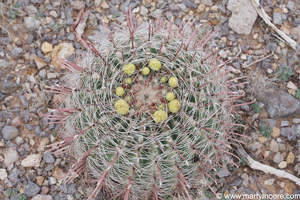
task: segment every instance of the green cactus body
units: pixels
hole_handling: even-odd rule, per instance
[[[75,109],[71,111],[64,112],[67,116],[63,122],[68,138],[65,142],[70,144],[70,151],[79,160],[75,166],[85,166],[89,178],[97,180],[97,185],[90,198],[95,198],[102,187],[106,189],[111,197],[120,197],[124,199],[157,199],[166,195],[181,195],[190,200],[189,188],[203,188],[212,184],[216,168],[225,167],[231,160],[231,155],[227,151],[234,141],[230,140],[233,120],[230,115],[234,106],[232,100],[225,101],[229,98],[225,74],[221,63],[209,57],[204,47],[208,36],[203,40],[198,40],[195,34],[186,27],[173,29],[171,24],[159,19],[154,23],[132,24],[130,15],[128,18],[128,27],[118,26],[116,31],[109,33],[109,37],[100,39],[93,46],[80,39],[92,51],[83,56],[77,65],[71,64],[71,73],[66,76],[66,87],[70,88],[62,109]],[[172,92],[180,106],[175,112],[170,112],[166,98],[167,92]],[[121,114],[115,107],[115,103],[123,98],[129,106],[129,111]],[[156,122],[152,115],[160,109],[168,114],[160,122]],[[147,66],[152,59],[150,75],[143,76],[141,69]],[[125,93],[121,96],[116,94],[117,87],[124,87]],[[167,80],[174,76],[178,84],[170,86]],[[132,78],[132,84],[125,84],[128,78]],[[66,66],[69,61],[60,61]],[[166,77],[166,81],[161,81],[162,77]],[[125,74],[123,67],[127,66]]]

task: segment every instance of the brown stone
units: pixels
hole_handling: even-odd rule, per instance
[[[52,171],[52,176],[57,179],[59,179],[65,175],[63,171],[63,170],[58,167],[55,167]]]
[[[44,42],[42,45],[41,50],[42,50],[44,54],[46,54],[52,51],[53,49],[53,45],[47,42]]]
[[[45,177],[39,176],[36,177],[37,181],[37,184],[40,186],[44,185],[43,184],[44,178]]]
[[[258,140],[259,140],[260,143],[264,143],[269,140],[267,139],[269,138],[263,137],[265,136],[260,136]]]
[[[42,58],[36,57],[34,59],[38,69],[39,70],[45,67],[46,65],[47,67],[47,64]]]
[[[272,137],[275,138],[279,137],[280,135],[280,129],[275,127],[273,127],[273,132],[271,134]]]
[[[295,156],[293,152],[290,152],[288,155],[286,161],[287,159],[287,164],[293,164],[295,159]]]
[[[52,60],[51,64],[55,66],[56,67],[64,69],[59,63],[57,63],[58,58],[63,58],[67,59],[68,57],[72,55],[75,50],[75,49],[72,44],[73,43],[62,43],[60,44],[55,46],[52,52],[51,51]]]
[[[299,43],[300,41],[300,25],[296,26],[298,27],[292,28],[291,33],[291,35],[296,35],[298,39],[297,40]]]

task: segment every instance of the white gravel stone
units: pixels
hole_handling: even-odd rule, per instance
[[[264,184],[267,185],[273,185],[275,181],[275,179],[268,179],[264,181]]]
[[[253,39],[255,39],[255,41],[258,37],[259,36],[257,32],[256,34],[253,35]]]
[[[38,167],[40,166],[41,158],[42,160],[42,155],[36,154],[32,154],[28,156],[23,160],[22,159],[21,165],[24,167]]]
[[[67,200],[74,200],[74,197],[71,195],[67,195]]]
[[[300,118],[293,118],[292,121],[293,124],[300,124]]]
[[[55,18],[59,17],[58,16],[57,12],[53,10],[48,13]]]
[[[239,34],[242,34],[249,35],[251,31],[252,27],[255,22],[257,17],[257,13],[250,0],[229,0],[227,7],[231,12],[232,10],[232,15],[230,19],[229,20],[229,27]]]
[[[17,150],[14,148],[10,147],[6,152],[5,150],[4,156],[5,160],[4,158],[4,165],[7,167],[14,163],[15,162],[19,159],[19,156]]]
[[[282,169],[287,167],[287,162],[285,161],[283,161],[279,163],[278,167]]]
[[[47,76],[48,79],[55,79],[56,77],[55,73],[48,73]]]
[[[287,85],[287,88],[291,89],[296,90],[298,89],[296,85],[291,81],[289,81]]]
[[[282,121],[281,123],[281,127],[285,127],[289,126],[289,121]]]
[[[24,24],[27,29],[32,30],[38,29],[38,28],[41,23],[38,19],[37,21],[34,17],[26,17],[24,21]]]
[[[242,60],[247,60],[247,56],[244,54],[242,54],[241,57]]]
[[[19,145],[23,144],[24,141],[22,137],[18,136],[15,140],[15,142]]]
[[[35,196],[30,200],[53,200],[53,197],[50,195],[43,195],[39,194]]]
[[[51,185],[55,185],[57,182],[57,180],[53,177],[49,177],[49,184]]]
[[[0,180],[2,180],[2,181],[6,179],[7,178],[7,174],[6,169],[0,169]]]

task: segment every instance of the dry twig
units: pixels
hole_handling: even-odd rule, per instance
[[[266,56],[251,63],[246,66],[245,68],[247,68],[254,64],[258,63],[268,58],[273,55],[274,55],[274,52],[272,52],[272,53]]]
[[[300,179],[297,177],[291,174],[286,172],[283,170],[279,170],[267,165],[261,163],[251,158],[241,146],[237,151],[240,157],[243,157],[249,166],[250,167],[253,169],[263,171],[263,172],[273,174],[279,177],[285,178],[290,180],[294,182],[298,185],[300,186]]]
[[[256,10],[256,11],[259,15],[266,23],[267,24],[275,30],[294,50],[297,50],[296,47],[297,44],[296,41],[295,41],[289,37],[283,32],[280,30],[270,21],[271,19],[266,13],[261,5],[260,6],[259,0],[251,0],[253,5]]]

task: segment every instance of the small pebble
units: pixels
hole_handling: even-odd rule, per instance
[[[255,41],[258,37],[259,36],[257,32],[256,34],[253,35],[253,39],[255,39]]]
[[[268,179],[264,181],[264,184],[267,185],[273,185],[275,181],[275,179]]]
[[[288,155],[286,161],[287,159],[286,163],[287,161],[287,164],[293,164],[295,159],[295,156],[293,152],[290,152]]]
[[[285,127],[289,126],[289,121],[282,121],[281,123],[281,127]]]
[[[244,54],[242,54],[241,57],[242,60],[247,60],[247,56]]]
[[[300,118],[293,118],[292,121],[293,124],[300,124]]]
[[[283,161],[279,163],[278,166],[278,167],[282,169],[287,167],[287,162],[285,161]]]

